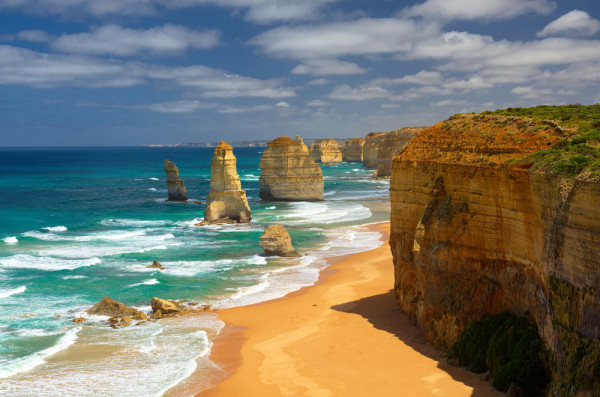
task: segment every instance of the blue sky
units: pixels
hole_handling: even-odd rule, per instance
[[[0,146],[51,146],[130,145],[228,140],[272,139],[281,135],[312,137],[352,137],[414,125],[430,125],[455,113],[537,104],[600,103],[600,0],[423,0],[417,1],[275,0],[0,0]]]

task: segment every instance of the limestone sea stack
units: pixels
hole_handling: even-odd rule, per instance
[[[271,225],[265,229],[264,233],[260,236],[259,244],[267,256],[297,257],[300,256],[296,251],[292,245],[290,235],[284,227],[280,225]]]
[[[246,192],[241,189],[241,183],[236,168],[236,159],[233,153],[233,148],[222,140],[215,150],[211,165],[211,175],[210,190],[206,205],[204,217],[207,222],[233,221],[243,223],[248,222],[252,219],[251,211],[246,196]]]
[[[311,157],[306,146],[298,136],[295,140],[284,136],[269,142],[259,162],[261,173],[259,180],[260,190],[259,195],[263,200],[280,201],[322,201],[324,185],[321,168]]]
[[[319,162],[323,164],[327,164],[338,163],[342,162],[342,153],[339,148],[338,142],[334,139],[325,139],[321,140],[314,140],[310,148],[309,152],[311,156],[315,162]]]
[[[366,135],[365,140],[363,147],[363,167],[367,169],[376,169],[378,163],[377,159],[381,140],[385,137],[385,132],[372,132]]]
[[[391,167],[393,158],[401,152],[412,139],[416,135],[426,127],[407,127],[400,130],[392,131],[385,133],[381,141],[377,157],[377,169],[375,172],[375,176],[381,178],[386,178],[391,176]]]
[[[174,163],[169,160],[165,160],[164,164],[164,168],[166,173],[167,178],[166,182],[168,191],[168,201],[187,201],[188,197],[186,189],[183,181],[179,177],[179,171],[177,167]]]
[[[342,160],[346,162],[363,162],[363,146],[365,142],[365,138],[355,138],[353,139],[346,140],[344,147],[342,151]]]

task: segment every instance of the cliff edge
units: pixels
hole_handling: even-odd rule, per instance
[[[541,336],[554,356],[553,378],[549,394],[568,395],[574,390],[596,393],[600,390],[600,159],[600,105],[574,106],[507,109],[503,111],[456,115],[421,132],[393,161],[390,187],[391,209],[391,233],[390,242],[395,268],[395,292],[402,310],[424,329],[429,340],[443,348],[449,348],[471,321],[506,311],[527,316],[535,322]]]

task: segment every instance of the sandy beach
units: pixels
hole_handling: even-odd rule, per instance
[[[381,232],[386,242],[377,249],[345,257],[332,259],[333,265],[323,272],[318,283],[283,298],[255,305],[219,311],[219,316],[227,325],[212,347],[211,359],[231,375],[216,387],[197,395],[198,397],[255,395],[262,396],[486,396],[502,395],[488,383],[479,380],[479,376],[457,367],[447,365],[442,353],[427,343],[421,331],[410,324],[408,318],[398,311],[392,288],[394,281],[392,259],[388,244],[389,222],[369,226]]]

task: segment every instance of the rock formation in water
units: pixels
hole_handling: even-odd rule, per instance
[[[124,304],[120,302],[114,300],[109,297],[105,297],[99,302],[91,308],[87,310],[87,313],[93,315],[104,315],[112,317],[120,317],[134,315],[139,312],[136,309],[128,307]]]
[[[385,132],[372,132],[366,135],[365,140],[363,147],[363,167],[367,169],[376,169],[378,163],[377,159],[381,140],[385,137]]]
[[[154,313],[160,311],[162,315],[167,314],[172,314],[180,312],[182,309],[178,303],[173,301],[161,299],[153,296],[151,303],[151,307]]]
[[[321,168],[311,157],[306,146],[298,136],[295,141],[288,137],[279,137],[269,143],[260,160],[261,175],[259,179],[260,189],[259,195],[263,200],[282,201],[322,201],[324,185]]]
[[[354,138],[346,140],[344,147],[342,151],[342,157],[343,161],[348,162],[363,162],[363,146],[365,142],[365,138]]]
[[[443,348],[450,347],[469,323],[492,314],[508,311],[518,315],[527,315],[535,321],[541,336],[554,355],[557,368],[551,388],[553,395],[568,395],[569,388],[600,388],[600,377],[590,384],[577,384],[578,373],[588,371],[600,360],[600,190],[598,163],[597,136],[585,134],[573,127],[575,116],[569,117],[569,124],[560,126],[557,122],[501,115],[457,115],[422,131],[393,161],[390,189],[391,207],[391,245],[395,270],[395,292],[402,310],[424,329],[429,340]]]
[[[292,245],[290,235],[284,227],[280,225],[271,225],[265,229],[264,233],[260,236],[259,244],[267,256],[297,257],[300,256],[296,251]]]
[[[407,127],[400,130],[386,132],[380,142],[380,145],[377,156],[377,168],[374,174],[376,177],[383,178],[391,177],[391,167],[393,158],[400,153],[409,142],[421,131],[426,127]]]
[[[327,164],[338,163],[342,162],[342,153],[339,148],[338,142],[334,139],[324,139],[322,140],[315,140],[311,145],[309,152],[314,161],[318,163]]]
[[[234,222],[250,222],[252,217],[251,212],[246,196],[246,192],[241,189],[241,183],[236,168],[236,160],[231,146],[222,140],[215,150],[211,165],[211,173],[210,192],[207,199],[204,217],[206,222],[236,221]]]
[[[165,160],[164,164],[164,168],[166,173],[167,178],[166,182],[168,191],[168,201],[187,201],[188,197],[186,189],[183,181],[179,177],[179,171],[175,164],[169,160]]]
[[[150,268],[155,268],[161,270],[165,270],[165,269],[158,261],[154,260],[152,264],[145,267]]]

